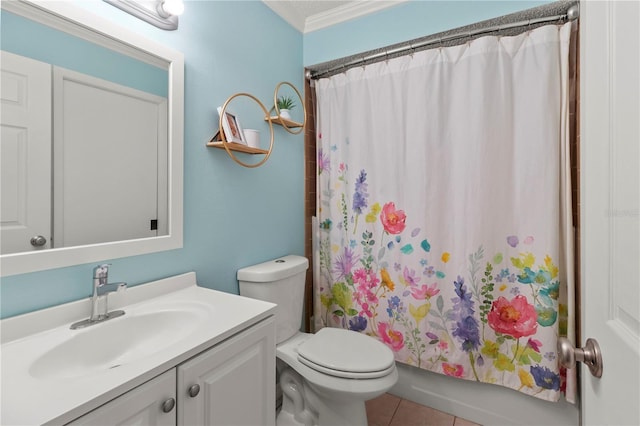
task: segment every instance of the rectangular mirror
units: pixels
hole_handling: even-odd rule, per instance
[[[13,1],[1,3],[2,92],[2,175],[0,241],[1,274],[5,276],[178,248],[182,247],[183,117],[184,58],[182,54],[131,32],[67,2],[40,2]]]

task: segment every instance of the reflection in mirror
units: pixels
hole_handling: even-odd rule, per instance
[[[2,276],[175,248],[182,246],[182,196],[183,58],[180,54],[113,25],[71,4],[39,2],[2,2],[1,27],[2,108],[1,113],[2,143],[1,244]]]

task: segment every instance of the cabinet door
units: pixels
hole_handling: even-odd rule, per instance
[[[178,423],[182,425],[219,425],[230,426],[275,425],[275,323],[271,317],[236,335],[178,367]],[[195,393],[196,385],[200,390]]]
[[[174,368],[120,396],[68,424],[73,426],[88,425],[128,425],[165,426],[176,426],[176,410],[175,406],[176,396],[176,372]],[[169,402],[173,398],[173,405]]]

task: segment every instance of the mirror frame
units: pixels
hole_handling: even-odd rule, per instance
[[[183,244],[183,189],[184,103],[184,55],[180,52],[166,47],[94,14],[76,5],[66,2],[28,1],[2,1],[1,5],[2,9],[74,34],[81,33],[84,38],[130,55],[136,50],[145,52],[148,61],[158,64],[166,64],[168,68],[168,188],[168,235],[146,238],[70,247],[56,248],[39,251],[0,255],[0,276],[8,276],[144,254],[182,248]]]

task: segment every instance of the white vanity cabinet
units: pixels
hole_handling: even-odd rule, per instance
[[[180,365],[177,370],[177,381],[178,397],[177,416],[179,425],[222,425],[226,426],[275,425],[275,328],[273,316],[267,320],[224,342]]]
[[[68,424],[72,426],[138,424],[147,426],[190,425],[232,426],[275,425],[275,329],[273,316],[225,340],[145,383],[129,391]]]
[[[82,329],[71,329],[72,324],[87,318],[91,310],[90,298],[6,319],[0,320],[0,371],[0,425],[111,425],[124,424],[153,425],[273,425],[275,421],[275,304],[197,286],[195,273],[191,272],[132,287],[109,298],[110,310],[124,310],[126,314]]]

